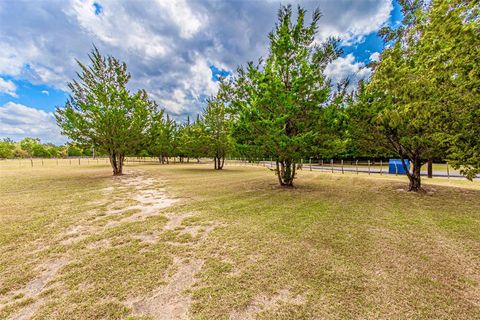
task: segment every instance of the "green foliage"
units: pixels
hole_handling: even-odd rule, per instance
[[[13,141],[7,138],[6,139],[0,140],[0,159],[5,158],[10,158],[14,157],[15,145]]]
[[[181,157],[181,161],[183,161],[183,157],[192,158],[199,158],[206,155],[206,148],[208,148],[207,142],[205,139],[205,133],[204,126],[199,116],[195,122],[191,123],[189,117],[186,123],[178,126],[177,140],[178,142],[177,154]]]
[[[27,156],[28,156],[32,157],[33,155],[34,149],[36,145],[40,144],[40,139],[36,138],[32,138],[28,137],[29,138],[25,138],[20,141],[20,146],[22,150],[26,152]]]
[[[12,157],[17,158],[27,158],[29,156],[27,152],[21,148],[21,146],[17,143],[16,145],[15,143],[14,156]]]
[[[480,7],[478,1],[452,0],[450,1],[433,1],[425,22],[420,29],[422,33],[418,59],[421,66],[421,71],[430,82],[434,89],[432,106],[439,110],[439,114],[434,120],[438,128],[440,138],[448,147],[448,157],[455,168],[459,168],[470,179],[480,172],[480,25],[479,21]]]
[[[184,145],[184,149],[187,155],[191,158],[198,158],[208,156],[208,149],[211,147],[207,138],[207,133],[205,129],[205,124],[198,114],[196,121],[192,124],[188,126],[187,134],[186,135],[188,138]]]
[[[313,43],[321,13],[317,9],[313,14],[311,24],[305,25],[305,10],[298,6],[296,23],[292,23],[293,12],[291,6],[281,7],[278,16],[278,21],[273,32],[269,34],[270,44],[269,55],[265,61],[256,65],[249,63],[246,69],[239,68],[238,75],[234,80],[230,106],[236,115],[233,130],[233,136],[240,148],[255,150],[265,156],[273,156],[277,163],[277,175],[281,185],[292,186],[295,175],[295,165],[303,158],[313,153],[315,145],[322,141],[324,107],[328,105],[330,93],[330,84],[323,73],[327,64],[338,55],[334,40],[318,45]]]
[[[473,137],[478,137],[478,125],[478,117],[474,114],[479,111],[478,96],[479,81],[478,64],[479,49],[478,24],[478,5],[475,13],[471,2],[459,1],[433,1],[429,3],[421,1],[402,1],[404,16],[403,24],[395,30],[385,28],[381,31],[387,41],[393,41],[392,46],[384,50],[370,82],[360,88],[357,102],[350,108],[349,117],[355,136],[367,146],[382,146],[394,152],[403,159],[409,159],[413,165],[412,173],[407,173],[410,179],[410,190],[415,191],[420,190],[420,169],[422,164],[433,158],[444,158],[448,150],[452,157],[457,159],[456,165],[467,163],[473,165],[478,164],[478,144]],[[464,145],[460,141],[468,141]]]
[[[227,88],[225,84],[222,84],[218,93],[216,96],[209,99],[208,104],[203,114],[204,134],[204,140],[207,146],[206,155],[214,158],[215,169],[219,170],[223,168],[224,161],[227,154],[232,148],[232,143],[229,136],[231,125],[231,116],[228,114],[225,100]]]
[[[149,148],[148,148],[150,153],[156,156],[158,156],[161,162],[168,161],[168,157],[174,156],[176,136],[177,136],[177,128],[176,124],[174,120],[170,119],[168,114],[165,118],[162,111],[161,117],[160,114],[156,117],[152,127]]]
[[[46,146],[40,143],[33,145],[32,150],[32,155],[33,157],[44,158],[48,158],[52,157],[52,154],[50,152],[50,147],[46,147]]]
[[[58,124],[62,128],[62,133],[81,145],[91,146],[109,155],[114,175],[122,174],[124,157],[128,153],[134,153],[141,150],[146,146],[148,138],[151,134],[158,111],[156,103],[149,99],[145,90],[140,90],[133,94],[126,88],[131,75],[127,74],[127,66],[113,57],[102,57],[96,47],[89,56],[91,65],[87,66],[78,61],[81,71],[78,75],[79,80],[74,80],[68,85],[72,93],[64,108],[57,108],[55,116]]]
[[[69,144],[67,148],[67,152],[68,156],[77,157],[79,157],[83,155],[82,149],[75,144]]]
[[[10,139],[6,138],[7,139],[0,140],[0,158],[19,158],[36,157],[41,158],[60,157],[65,156],[65,148],[61,146],[57,146],[53,144],[49,143],[43,144],[40,139],[27,137],[16,143]]]

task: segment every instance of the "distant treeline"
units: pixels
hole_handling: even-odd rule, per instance
[[[311,22],[307,23],[306,10],[300,7],[294,12],[292,6],[281,6],[276,24],[270,35],[268,55],[257,62],[247,62],[228,77],[219,79],[218,92],[208,98],[205,109],[194,121],[176,122],[144,90],[130,91],[127,86],[131,76],[125,63],[112,56],[103,56],[94,46],[88,64],[79,63],[77,77],[68,83],[71,94],[65,105],[56,109],[55,117],[63,135],[78,144],[58,148],[33,139],[24,139],[18,144],[5,142],[6,156],[34,156],[89,155],[93,148],[108,155],[114,176],[122,174],[125,156],[157,156],[162,164],[172,157],[189,158],[209,157],[214,159],[214,168],[221,171],[226,157],[246,158],[250,160],[271,159],[276,164],[274,169],[280,186],[292,187],[297,168],[310,159],[385,158],[391,156],[399,158],[408,177],[410,191],[421,191],[421,165],[434,160],[446,160],[469,179],[473,179],[480,171],[480,26],[478,22],[478,2],[458,0],[401,1],[403,20],[395,28],[385,27],[378,32],[386,45],[378,60],[370,63],[371,77],[355,86],[347,78],[340,82],[335,91],[325,71],[328,65],[342,54],[339,41],[331,38],[319,43],[316,39],[321,15],[319,10],[313,10]]]
[[[42,143],[40,139],[36,138],[25,138],[18,142],[15,142],[8,138],[0,140],[0,159],[23,158],[29,158],[33,157],[44,158],[63,158],[71,156],[77,157],[84,156],[93,156],[93,149],[90,147],[82,147],[74,143],[67,144],[59,146],[51,143]]]

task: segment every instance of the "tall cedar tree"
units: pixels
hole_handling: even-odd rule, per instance
[[[330,84],[326,79],[324,72],[326,65],[339,55],[333,40],[317,45],[314,41],[321,15],[319,10],[315,10],[310,24],[305,25],[306,10],[298,6],[296,23],[292,23],[292,6],[284,6],[279,10],[277,23],[273,31],[269,34],[270,44],[269,55],[263,64],[261,60],[257,66],[250,62],[246,69],[239,68],[237,77],[233,80],[234,88],[230,107],[236,112],[232,135],[240,147],[248,150],[248,146],[261,149],[260,153],[272,156],[276,161],[276,172],[280,186],[293,187],[296,166],[303,157],[308,157],[322,130],[322,118],[323,108],[328,103],[330,94]]]
[[[227,112],[227,109],[223,98],[224,96],[223,90],[224,86],[221,84],[220,89],[217,95],[209,99],[207,106],[203,114],[203,120],[205,136],[205,141],[208,146],[207,155],[214,158],[214,167],[217,171],[223,169],[225,158],[231,147],[231,142],[229,137],[230,127],[230,116]]]
[[[357,137],[372,144],[381,145],[394,152],[401,158],[405,169],[407,169],[406,160],[410,161],[412,165],[411,171],[406,170],[409,181],[409,191],[421,191],[421,168],[424,163],[433,158],[444,157],[446,150],[443,135],[448,122],[453,120],[456,101],[452,99],[456,94],[446,95],[447,89],[439,86],[439,79],[445,78],[445,74],[435,66],[439,64],[449,64],[451,60],[455,60],[451,52],[442,46],[432,51],[438,39],[443,37],[440,30],[434,26],[434,21],[440,19],[447,29],[453,28],[460,33],[464,22],[458,21],[454,22],[449,18],[448,9],[438,12],[438,7],[445,4],[441,1],[428,2],[417,0],[413,1],[401,0],[404,18],[400,27],[393,29],[386,27],[380,31],[386,41],[392,42],[392,46],[383,51],[380,63],[376,66],[370,82],[360,87],[358,100],[349,111],[351,123],[355,129]],[[458,45],[469,45],[465,43]]]
[[[459,0],[441,1],[433,1],[425,22],[422,26],[423,35],[419,52],[419,61],[423,68],[422,72],[429,78],[436,92],[432,97],[436,99],[433,106],[441,111],[434,121],[442,135],[442,142],[448,146],[448,158],[452,164],[470,179],[480,172],[480,22],[480,3],[476,1]]]
[[[196,158],[198,163],[200,157],[207,155],[208,142],[206,140],[206,135],[204,125],[199,116],[198,115],[196,121],[190,123],[190,119],[188,118],[186,123],[185,123],[180,127],[179,136],[179,152],[182,157],[187,157],[187,161],[188,163],[190,158]]]
[[[205,125],[200,116],[201,115],[197,115],[196,121],[191,125],[189,132],[188,151],[191,158],[196,158],[198,163],[200,161],[200,157],[208,156],[208,150],[210,146],[208,145],[207,134],[205,129]]]
[[[145,145],[158,113],[157,106],[153,101],[149,100],[147,94],[143,89],[132,94],[126,87],[131,75],[127,72],[127,65],[110,56],[104,58],[95,47],[89,56],[91,65],[87,66],[77,61],[82,71],[76,75],[80,78],[68,84],[72,93],[64,108],[57,108],[55,115],[58,125],[62,128],[62,133],[81,145],[92,146],[109,155],[110,161],[113,171],[113,175],[122,175],[124,159],[127,153],[134,153],[142,149]]]
[[[172,131],[174,127],[174,121],[170,119],[169,114],[165,115],[162,109],[162,111],[157,118],[156,116],[151,132],[151,137],[149,138],[149,142],[147,150],[149,154],[158,157],[160,164],[168,163],[168,157],[172,155]]]

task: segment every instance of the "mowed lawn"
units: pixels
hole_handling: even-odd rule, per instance
[[[163,319],[169,318],[222,319],[480,319],[480,182],[437,178],[426,182],[426,193],[414,194],[403,191],[407,182],[404,177],[300,171],[294,190],[278,188],[274,173],[263,167],[226,166],[223,171],[214,171],[211,165],[180,165],[128,164],[125,176],[114,178],[105,163],[56,166],[51,163],[42,167],[0,166],[0,318],[69,319]],[[154,192],[162,196],[155,201]]]

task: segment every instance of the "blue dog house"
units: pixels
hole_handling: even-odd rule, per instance
[[[389,174],[406,174],[405,170],[402,163],[401,159],[390,159],[389,162]],[[408,170],[410,169],[410,165],[409,160],[404,160]]]

